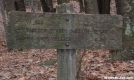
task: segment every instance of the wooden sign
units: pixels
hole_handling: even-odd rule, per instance
[[[6,27],[7,44],[8,48],[12,48],[31,49],[40,49],[44,48],[63,49],[121,49],[122,47],[122,29],[121,29],[123,25],[122,17],[118,15],[104,15],[84,14],[64,14],[44,13],[35,13],[17,12],[10,12],[9,17],[9,25],[10,26]]]

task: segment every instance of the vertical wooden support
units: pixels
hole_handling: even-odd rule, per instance
[[[66,50],[61,49],[63,50],[58,49],[57,51],[58,55],[58,69],[57,76],[57,80],[75,80],[76,78],[76,64],[75,66],[76,62],[76,53],[75,55],[76,51],[77,50],[72,49],[74,50],[68,50],[70,49]]]
[[[57,56],[58,60],[58,64],[57,75],[57,80],[76,80],[76,50],[74,49],[58,49],[57,52],[58,58]],[[62,4],[58,6],[57,7],[57,13],[73,13],[73,4]]]

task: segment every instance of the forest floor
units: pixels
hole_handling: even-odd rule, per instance
[[[6,45],[6,41],[4,27],[2,22],[1,15],[0,16],[0,80],[56,80],[57,74],[57,57],[56,50],[54,49],[36,49],[38,50],[32,49],[23,51],[19,50],[8,50]],[[134,60],[128,61],[110,61],[110,57],[109,57],[112,53],[111,54],[109,50],[85,50],[83,53],[82,63],[81,64],[81,74],[82,80],[92,80],[90,79],[96,80],[96,78],[99,78],[99,80],[104,80],[104,78],[109,77],[116,77],[121,78],[126,77],[124,78],[129,78],[129,80],[134,80]],[[125,80],[127,79],[123,79],[121,80]]]

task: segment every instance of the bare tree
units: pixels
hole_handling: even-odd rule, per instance
[[[3,24],[5,28],[6,26],[6,18],[4,5],[4,1],[2,0],[0,0],[0,9],[2,16]]]
[[[26,11],[25,7],[24,0],[15,0],[15,3],[14,1],[16,11]]]
[[[80,8],[80,12],[83,12],[84,10],[83,0],[78,0],[79,2]]]
[[[110,1],[112,0],[97,0],[98,2],[99,13],[102,14],[110,14]]]
[[[49,8],[47,3],[46,0],[40,0],[41,2],[42,8],[44,13],[45,12],[49,12],[50,10],[50,8]]]
[[[85,9],[85,13],[96,14],[98,14],[99,10],[98,12],[98,7],[97,0],[84,0]]]
[[[51,9],[48,11],[53,12],[54,12],[52,1],[53,0],[46,0],[47,3],[49,8]]]
[[[69,0],[57,0],[58,4],[67,3],[69,3]]]
[[[133,30],[134,16],[133,17],[134,10],[133,6],[134,8],[133,2],[134,0],[114,0],[116,1],[117,13],[118,14],[123,16],[123,49],[125,50],[119,50],[115,51],[112,55],[112,59],[115,60],[130,60],[134,59],[134,50],[133,45],[134,45],[133,41],[134,39],[133,35],[134,37]]]

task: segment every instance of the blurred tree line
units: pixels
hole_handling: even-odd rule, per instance
[[[99,10],[99,13],[104,14],[102,13],[106,14],[104,13],[111,13],[109,12],[110,10],[110,1],[112,0],[14,0],[8,1],[10,0],[6,0],[4,1],[6,6],[8,7],[9,6],[8,4],[12,5],[11,6],[13,5],[16,11],[25,11],[26,7],[30,7],[32,10],[32,11],[36,10],[34,8],[40,9],[41,6],[44,13],[45,12],[54,12],[55,10],[55,8],[53,8],[53,4],[55,3],[60,4],[65,3],[69,3],[71,1],[75,1],[79,2],[80,6],[80,12],[84,12],[85,11],[87,13],[98,13]]]

